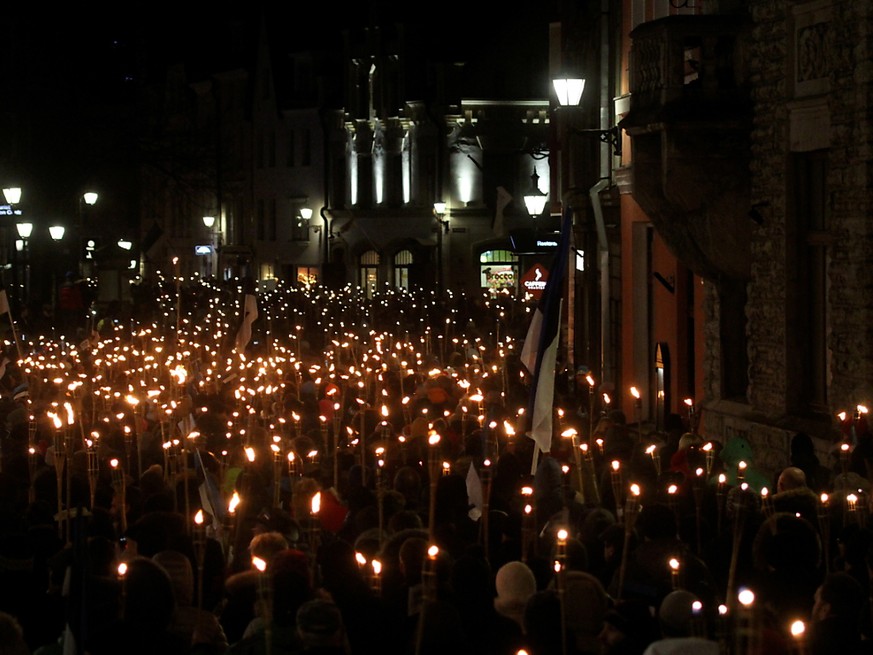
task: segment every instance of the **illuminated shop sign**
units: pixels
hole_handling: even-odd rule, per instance
[[[510,231],[509,237],[512,251],[518,254],[534,254],[552,252],[557,249],[559,240],[559,234],[555,232],[538,233],[531,228],[524,228]]]
[[[524,275],[521,279],[521,285],[523,291],[530,294],[535,298],[539,298],[545,288],[548,277],[548,270],[538,262],[532,266]]]

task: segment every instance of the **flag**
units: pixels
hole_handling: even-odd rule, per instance
[[[504,218],[504,212],[512,200],[512,195],[502,186],[497,187],[496,205],[495,218],[493,224],[493,231],[496,236],[501,237],[505,235]]]
[[[5,288],[0,289],[0,315],[8,313],[10,310],[7,293]]]
[[[480,478],[474,465],[471,461],[465,481],[467,493],[469,509],[468,515],[471,520],[476,521],[482,516],[484,504],[484,495]]]
[[[244,299],[243,318],[235,340],[236,349],[241,352],[247,347],[252,335],[252,323],[257,319],[258,315],[256,296],[253,294],[246,294]]]
[[[528,408],[529,426],[528,435],[544,453],[551,449],[553,425],[553,408],[556,364],[560,332],[561,307],[571,234],[571,210],[565,209],[558,248],[554,256],[547,282],[531,321],[522,347],[521,360],[532,376]]]
[[[213,517],[215,523],[220,523],[225,517],[225,504],[222,500],[222,496],[217,484],[213,478],[206,469],[199,449],[195,449],[194,454],[197,469],[203,475],[203,481],[198,489],[202,508]]]

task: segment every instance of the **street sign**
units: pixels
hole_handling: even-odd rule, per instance
[[[535,299],[539,299],[545,288],[548,277],[548,270],[540,264],[536,263],[521,277],[521,287],[524,292],[532,295]]]

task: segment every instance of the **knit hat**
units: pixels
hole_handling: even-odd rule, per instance
[[[193,569],[189,558],[184,554],[175,550],[162,550],[151,558],[166,571],[170,578],[177,605],[182,606],[189,606],[193,603],[194,583]]]
[[[691,636],[693,632],[693,620],[694,616],[693,603],[700,599],[688,590],[677,589],[672,591],[663,598],[658,611],[658,619],[664,633],[673,636]]]
[[[692,446],[701,445],[703,444],[703,440],[701,436],[691,433],[684,433],[679,440],[677,450],[684,450]]]
[[[344,644],[344,634],[342,616],[339,609],[334,602],[323,599],[314,599],[304,602],[299,608],[296,615],[297,630],[305,647],[314,647],[337,646]]]
[[[495,611],[503,615],[515,619],[521,624],[525,606],[528,600],[537,590],[537,582],[534,574],[528,565],[521,561],[509,561],[498,569],[495,579],[496,595],[494,602]]]

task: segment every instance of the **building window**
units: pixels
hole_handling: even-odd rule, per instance
[[[403,250],[394,255],[394,285],[396,288],[409,290],[410,278],[410,268],[413,262],[413,254],[408,250]]]
[[[364,290],[366,297],[371,298],[377,289],[378,280],[379,254],[373,250],[364,252],[360,257],[359,264],[359,286]]]
[[[480,286],[484,289],[491,291],[498,291],[503,289],[518,290],[519,272],[518,256],[508,250],[489,250],[480,254]]]
[[[274,264],[271,262],[262,262],[259,267],[260,276],[259,277],[259,281],[268,281],[275,280],[275,273]]]
[[[318,283],[318,267],[297,267],[297,273],[296,278],[298,286],[310,286]]]
[[[789,243],[794,255],[788,258],[787,280],[796,280],[796,288],[790,293],[787,319],[789,352],[796,353],[798,357],[791,357],[787,377],[790,389],[788,395],[796,405],[791,409],[796,413],[824,413],[828,412],[827,383],[827,309],[828,305],[827,282],[827,193],[826,182],[827,170],[825,150],[792,154],[792,167],[794,196],[792,209],[795,216],[795,227]]]

